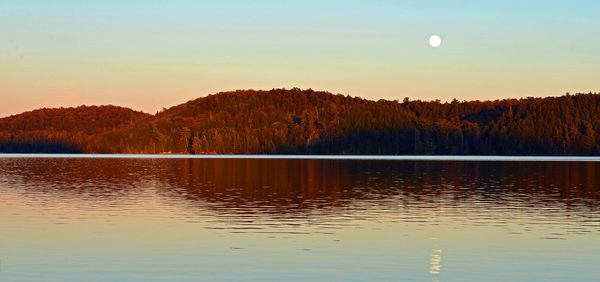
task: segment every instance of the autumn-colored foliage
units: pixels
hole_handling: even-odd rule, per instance
[[[220,93],[193,100],[152,115],[114,106],[44,109],[0,119],[0,152],[74,152],[109,153],[248,154],[413,154],[540,155],[600,155],[600,94],[587,94],[567,95],[560,97],[461,102],[455,100],[449,103],[413,101],[374,101],[317,91],[296,89],[274,89],[269,91],[247,90]]]
[[[105,133],[121,128],[128,127],[141,120],[152,117],[151,115],[126,108],[114,106],[82,106],[75,108],[40,109],[0,119],[0,152],[33,152],[66,153],[96,152],[91,142]]]

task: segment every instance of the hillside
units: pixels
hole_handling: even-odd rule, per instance
[[[399,146],[395,148],[386,148],[401,144],[391,142],[401,134],[404,139],[412,141],[410,130],[420,123],[415,117],[398,104],[386,101],[376,102],[309,90],[303,91],[297,89],[287,90],[279,90],[257,91],[252,90],[221,93],[194,100],[159,113],[151,120],[123,130],[105,135],[100,143],[109,147],[103,147],[102,151],[121,152],[122,144],[126,144],[131,147],[125,152],[174,153],[325,153],[331,152],[344,153],[366,153],[374,150],[384,152],[396,150],[403,153],[410,152]],[[387,140],[373,139],[384,135],[393,139]],[[352,147],[347,146],[348,139],[353,139]]]
[[[559,97],[440,103],[440,102],[368,100],[310,90],[290,89],[274,89],[269,91],[249,90],[220,93],[193,100],[152,115],[112,106],[45,109],[0,119],[0,152],[74,152],[107,153],[247,154],[452,154],[545,155],[598,155],[600,151],[600,94],[567,95]]]
[[[92,150],[87,144],[95,137],[107,132],[129,126],[143,119],[151,117],[151,115],[126,108],[114,106],[82,106],[74,108],[40,109],[0,119],[0,151],[7,152],[86,152]]]

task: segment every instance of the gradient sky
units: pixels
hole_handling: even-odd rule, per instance
[[[151,112],[215,92],[239,89],[310,88],[372,99],[399,99],[448,100],[493,99],[513,97],[561,95],[567,92],[600,92],[600,1],[286,1],[2,1],[0,9],[0,117],[42,107],[113,104]],[[428,37],[439,33],[443,41],[440,48],[428,46]]]

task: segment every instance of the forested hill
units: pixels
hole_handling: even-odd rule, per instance
[[[274,89],[269,91],[246,90],[220,93],[193,100],[152,115],[114,106],[44,109],[0,119],[0,152],[55,152],[213,154],[444,154],[511,155],[600,155],[600,94],[580,94],[557,97],[462,102],[454,101],[448,103],[413,101],[374,101],[310,90],[290,89]]]
[[[135,123],[153,116],[148,114],[126,108],[114,106],[82,106],[73,108],[40,109],[0,119],[0,152],[63,152],[67,153],[82,152],[97,152],[87,143],[91,139],[97,138],[104,133],[131,126]]]

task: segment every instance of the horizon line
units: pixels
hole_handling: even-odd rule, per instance
[[[488,156],[478,155],[259,155],[255,154],[243,155],[229,155],[207,154],[203,155],[173,154],[40,154],[14,153],[0,153],[0,159],[19,158],[49,158],[53,159],[62,158],[119,159],[276,159],[319,160],[378,160],[401,161],[490,161],[511,162],[515,161],[546,162],[600,162],[600,157],[590,156],[515,156],[493,155]]]

